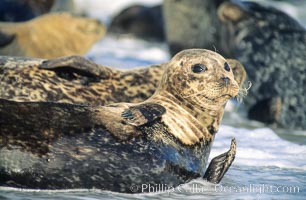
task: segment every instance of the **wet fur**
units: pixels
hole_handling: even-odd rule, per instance
[[[166,184],[173,187],[204,175],[211,146],[223,115],[224,107],[227,101],[238,94],[239,86],[234,77],[233,71],[224,70],[225,59],[216,53],[206,50],[195,49],[183,51],[178,54],[167,64],[160,85],[152,97],[142,103],[120,103],[107,106],[86,106],[58,103],[36,102],[16,102],[5,100],[0,100],[0,185],[29,188],[55,189],[60,188],[98,188],[120,192],[143,192],[141,191],[131,191],[131,186],[145,184]],[[223,163],[231,163],[233,159],[233,149],[228,155],[232,158],[227,162],[219,162],[213,164],[219,168],[214,174],[213,179],[218,173],[222,178],[230,164],[225,166],[225,172],[219,171]],[[193,64],[201,63],[207,66],[207,71],[200,74],[195,74],[191,71]],[[222,77],[226,77],[230,80],[225,84]],[[191,98],[191,94],[198,94]]]

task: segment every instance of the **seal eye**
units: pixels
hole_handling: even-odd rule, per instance
[[[230,71],[230,67],[226,61],[224,64],[224,69],[229,72]]]
[[[195,73],[200,73],[206,71],[207,71],[207,67],[205,65],[201,64],[194,64],[192,67],[192,71]]]

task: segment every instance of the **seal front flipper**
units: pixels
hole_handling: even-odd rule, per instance
[[[166,109],[162,106],[158,104],[154,103],[144,103],[136,106],[132,106],[122,112],[121,117],[126,120],[126,122],[132,125],[137,126],[145,125],[146,124],[154,121],[162,116],[166,111]]]
[[[0,47],[4,47],[11,43],[15,38],[15,34],[11,34],[5,33],[1,31],[0,32]]]
[[[234,137],[231,142],[230,150],[212,159],[205,173],[203,178],[207,180],[209,182],[214,183],[216,184],[220,182],[224,175],[227,171],[231,165],[234,160],[236,153],[236,141]]]
[[[113,70],[109,68],[102,66],[99,65],[81,56],[69,56],[65,57],[62,57],[43,61],[41,65],[38,67],[41,69],[52,70],[56,72],[58,71],[59,72],[64,70],[74,73],[72,72],[77,73],[82,75],[95,77],[98,78],[109,78],[113,72],[112,73]]]

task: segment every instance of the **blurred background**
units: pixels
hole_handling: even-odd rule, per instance
[[[25,1],[1,0],[0,8],[0,55],[36,57],[46,59],[76,54],[81,55],[99,64],[122,69],[128,69],[166,62],[177,52],[186,48],[206,48],[220,53],[226,57],[238,59],[245,67],[252,85],[248,96],[240,103],[233,101],[227,105],[227,111],[212,148],[210,159],[228,149],[231,138],[236,137],[238,149],[235,162],[220,185],[240,188],[254,186],[255,190],[216,191],[216,186],[197,179],[183,186],[184,190],[167,193],[134,195],[120,194],[98,190],[68,190],[50,191],[24,190],[12,188],[0,188],[0,199],[132,199],[286,199],[304,199],[306,195],[306,103],[305,95],[306,73],[306,1],[302,0],[287,1],[283,0],[258,0],[251,3],[244,1],[208,0],[82,0]],[[284,188],[280,191],[260,190],[263,185]],[[191,191],[195,184],[200,187],[202,191]],[[295,186],[295,192],[288,190]],[[57,13],[65,11],[67,15]]]

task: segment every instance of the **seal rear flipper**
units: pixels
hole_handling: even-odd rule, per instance
[[[203,178],[207,180],[209,182],[214,183],[216,184],[220,182],[224,175],[227,171],[231,165],[234,160],[236,152],[236,141],[234,137],[231,142],[230,150],[212,159],[205,173]]]
[[[100,79],[101,78],[108,78],[112,76],[113,70],[107,67],[101,66],[81,56],[68,56],[66,57],[62,57],[43,61],[41,65],[38,67],[41,69],[52,70],[56,72],[66,71],[67,72],[76,73],[81,75],[95,77]]]
[[[15,38],[15,34],[11,34],[5,33],[1,31],[0,32],[0,47],[4,47],[10,44]]]
[[[136,106],[132,106],[122,112],[121,117],[126,120],[126,122],[132,125],[137,126],[145,125],[146,124],[154,121],[162,116],[166,111],[166,109],[162,106],[158,104],[154,103],[144,103]]]

